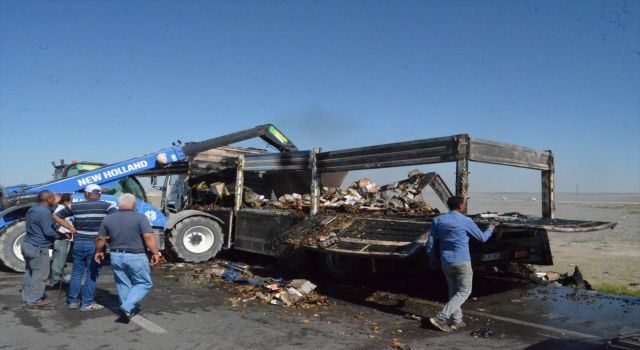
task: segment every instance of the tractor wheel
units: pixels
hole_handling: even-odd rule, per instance
[[[187,262],[202,262],[212,259],[221,249],[223,242],[223,236],[221,227],[217,222],[205,217],[198,216],[187,218],[177,223],[171,231],[169,238],[170,247],[173,252],[178,258]]]
[[[17,272],[24,272],[25,268],[25,262],[21,250],[21,245],[26,235],[26,224],[23,219],[12,224],[2,232],[0,232],[0,261],[4,266]]]

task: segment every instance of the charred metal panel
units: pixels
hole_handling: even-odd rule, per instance
[[[351,215],[347,214],[333,215],[318,214],[294,226],[280,237],[283,242],[297,246],[329,253],[391,258],[407,258],[423,248],[427,238],[427,234],[431,223],[424,218],[405,218],[399,217],[391,218],[387,217],[381,218]]]
[[[458,135],[455,139],[456,168],[456,196],[459,196],[465,199],[465,205],[468,197],[468,192],[469,182],[468,178],[469,170],[470,146],[470,140],[468,135]],[[464,211],[465,215],[467,211],[466,205]]]
[[[309,170],[309,155],[310,151],[295,151],[297,152],[276,153],[253,155],[245,155],[244,171],[265,171],[288,170]]]
[[[551,155],[551,151],[542,151],[515,145],[473,138],[472,137],[470,145],[470,160],[479,162],[506,165],[541,170],[549,170],[549,158]]]
[[[318,153],[317,158],[318,171],[326,172],[357,170],[414,165],[439,163],[455,161],[454,148],[454,136],[445,137],[364,147]]]
[[[237,212],[235,222],[235,235],[234,248],[239,250],[267,255],[278,257],[280,242],[275,238],[306,217],[297,212],[285,210],[251,209],[242,209]]]
[[[238,142],[250,139],[257,137],[261,138],[282,152],[287,151],[297,151],[296,146],[282,135],[272,124],[265,124],[249,129],[229,134],[222,136],[199,142],[188,143],[183,146],[183,151],[186,156],[191,156],[204,151],[222,146],[226,146]],[[272,134],[273,130],[277,131],[279,138]]]
[[[433,190],[442,202],[446,205],[448,199],[453,195],[448,187],[444,181],[440,176],[440,175],[434,172],[431,172],[426,174],[428,178],[426,182]]]
[[[490,217],[482,217],[483,213],[470,216],[477,224],[481,225],[496,224],[500,224],[499,228],[532,229],[540,229],[555,232],[591,232],[614,228],[617,223],[613,222],[592,221],[561,219],[552,219],[529,216],[516,213],[507,213],[499,215],[494,215]]]
[[[542,185],[542,217],[549,219],[553,219],[555,212],[555,173],[554,158],[549,150],[548,165],[548,170],[543,170],[541,175]]]
[[[547,233],[544,229],[530,228],[508,228],[500,228],[501,232],[498,234],[494,234],[494,238],[485,243],[480,243],[473,239],[470,239],[470,252],[474,266],[491,266],[501,262],[511,262],[524,264],[547,265],[553,265],[553,259]]]

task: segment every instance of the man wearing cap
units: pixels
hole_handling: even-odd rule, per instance
[[[85,201],[76,202],[59,211],[54,216],[54,220],[61,226],[69,229],[69,225],[65,219],[73,217],[76,233],[74,237],[74,244],[72,250],[72,258],[73,266],[69,286],[67,304],[70,309],[78,308],[82,311],[100,310],[104,307],[94,301],[97,279],[102,265],[94,261],[95,243],[101,223],[106,215],[116,211],[115,205],[100,200],[101,194],[101,187],[95,184],[91,184],[85,187]],[[86,272],[86,276],[84,286],[82,286],[82,279]]]

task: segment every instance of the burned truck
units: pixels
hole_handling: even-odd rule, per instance
[[[411,172],[405,180],[379,187],[366,178],[343,190],[341,185],[349,171],[425,165],[451,162],[456,164],[455,194],[467,198],[469,185],[469,161],[539,170],[541,174],[541,217],[535,217],[514,213],[482,213],[470,215],[482,230],[492,223],[500,223],[493,237],[485,244],[471,244],[473,265],[479,268],[515,263],[552,266],[553,260],[547,231],[584,232],[613,228],[616,223],[555,219],[554,178],[554,160],[552,152],[473,138],[465,134],[451,136],[323,152],[319,147],[312,150],[269,153],[263,151],[239,152],[237,157],[222,167],[214,161],[207,165],[206,157],[200,156],[198,164],[199,171],[181,175],[178,188],[185,192],[181,205],[211,214],[222,227],[215,231],[215,249],[228,248],[279,258],[291,267],[309,258],[317,259],[326,271],[338,276],[351,276],[365,265],[375,269],[377,262],[418,258],[423,254],[432,219],[440,213],[423,199],[422,193],[428,185],[444,203],[453,193],[437,173]]]

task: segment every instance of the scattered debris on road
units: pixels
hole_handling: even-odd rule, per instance
[[[482,327],[474,330],[470,333],[470,335],[476,338],[487,338],[491,337],[496,333],[491,329],[486,327]]]
[[[255,300],[268,304],[280,306],[294,306],[305,308],[315,305],[324,305],[328,304],[327,298],[314,292],[317,286],[310,281],[303,279],[284,280],[281,278],[263,277],[254,273],[254,271],[263,269],[258,266],[252,266],[244,263],[215,260],[205,268],[199,268],[195,269],[192,277],[202,283],[221,282],[232,282],[230,291],[237,296],[228,299],[235,305]]]
[[[397,350],[410,350],[411,348],[407,345],[401,342],[396,338],[393,338],[391,344],[391,348]]]

